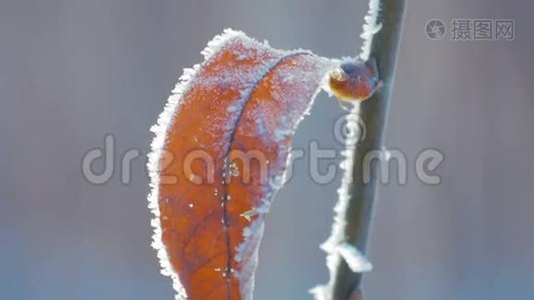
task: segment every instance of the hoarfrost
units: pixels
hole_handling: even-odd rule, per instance
[[[162,275],[171,277],[173,286],[176,292],[175,300],[183,300],[187,299],[187,294],[183,286],[180,281],[179,276],[170,263],[165,247],[162,242],[162,232],[160,219],[159,198],[159,183],[160,159],[162,158],[167,132],[169,127],[172,123],[174,116],[178,111],[181,97],[188,91],[195,76],[201,65],[196,65],[192,68],[184,69],[183,75],[179,78],[179,82],[173,90],[173,94],[169,97],[164,109],[158,119],[157,124],[151,127],[151,131],[156,135],[151,144],[152,151],[148,156],[148,160],[147,167],[149,171],[151,192],[148,197],[149,202],[148,206],[154,217],[151,221],[151,225],[154,229],[152,247],[157,251],[157,255],[162,269],[161,271]],[[215,37],[202,52],[207,61],[226,43],[234,38],[245,36],[244,33],[227,29],[222,34]]]
[[[369,4],[369,9],[368,13],[365,17],[365,23],[363,26],[363,31],[361,35],[360,35],[363,40],[363,44],[361,48],[360,58],[362,61],[366,61],[369,59],[371,47],[374,35],[381,30],[383,24],[377,24],[378,20],[378,16],[381,8],[379,0],[371,0]]]
[[[358,273],[368,272],[372,270],[372,265],[360,251],[354,246],[350,244],[345,242],[340,244],[336,248],[337,252],[341,255],[349,267],[353,272]]]
[[[371,268],[371,265],[355,247],[345,244],[346,237],[344,231],[346,224],[344,220],[344,213],[347,209],[349,198],[349,188],[353,181],[351,172],[344,172],[342,179],[341,186],[338,190],[338,201],[334,208],[335,215],[331,234],[321,247],[327,254],[326,262],[330,275],[330,281],[325,285],[317,286],[310,290],[317,300],[329,299],[328,291],[332,288],[334,274],[337,266],[344,260],[349,264],[353,264],[351,270],[365,270]],[[363,43],[359,57],[360,60],[367,61],[369,58],[374,35],[381,30],[382,24],[377,24],[380,11],[380,1],[376,0],[371,0],[362,33]],[[352,155],[355,145],[347,139],[346,150],[342,151],[342,155],[345,159],[341,162],[340,167],[345,170],[351,170],[354,164]],[[351,115],[358,115],[360,108],[359,103],[353,106],[351,110]],[[349,118],[347,122],[355,122]]]
[[[151,129],[155,136],[151,144],[152,152],[148,155],[149,161],[147,165],[151,180],[150,185],[149,206],[154,216],[151,222],[154,232],[152,245],[157,251],[163,274],[172,278],[174,288],[177,292],[176,299],[186,299],[187,295],[176,272],[171,265],[165,247],[162,242],[159,201],[159,178],[160,164],[169,128],[174,121],[174,117],[180,110],[181,104],[183,97],[195,84],[201,84],[207,88],[214,87],[236,86],[240,88],[233,104],[226,108],[227,116],[211,115],[206,117],[206,121],[214,125],[207,129],[209,135],[222,127],[228,136],[237,126],[248,100],[263,77],[286,59],[296,55],[302,55],[301,62],[311,69],[317,70],[316,74],[301,73],[308,76],[295,76],[294,71],[299,72],[299,69],[291,65],[281,70],[277,76],[283,76],[281,83],[286,84],[299,84],[313,89],[313,96],[308,100],[299,99],[298,94],[292,94],[291,91],[278,86],[273,89],[273,97],[284,102],[288,109],[287,122],[282,122],[275,132],[263,120],[272,116],[260,116],[261,110],[253,110],[256,114],[257,135],[267,142],[276,143],[293,134],[304,115],[308,113],[315,97],[320,91],[319,84],[325,75],[337,62],[314,56],[311,52],[303,50],[283,51],[267,48],[267,43],[258,48],[259,42],[249,38],[242,32],[226,29],[224,33],[214,38],[202,52],[207,64],[230,42],[236,39],[245,47],[235,53],[237,61],[255,58],[261,50],[268,54],[260,65],[253,68],[238,64],[230,71],[223,69],[215,69],[221,76],[205,78],[199,83],[195,79],[202,66],[198,65],[185,70],[157,122]],[[262,189],[263,197],[258,206],[253,208],[255,214],[258,215],[242,233],[244,238],[243,243],[234,247],[237,251],[233,259],[238,262],[242,261],[244,255],[251,255],[247,264],[242,266],[241,270],[235,272],[234,276],[242,279],[242,295],[250,295],[254,284],[254,270],[257,263],[258,247],[248,248],[260,241],[263,233],[264,215],[268,212],[275,192],[283,185],[287,161],[283,161],[268,165],[277,172]],[[288,156],[291,146],[280,146],[278,157]],[[230,168],[230,175],[239,176],[239,170]],[[305,103],[304,114],[298,105]],[[222,145],[220,148],[228,150],[229,145]],[[215,188],[214,195],[220,195],[219,191]],[[191,203],[189,207],[193,208],[195,204]],[[226,201],[230,200],[229,194]],[[216,101],[212,105],[218,105]]]

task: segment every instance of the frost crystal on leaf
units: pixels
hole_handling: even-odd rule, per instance
[[[247,37],[241,32],[226,29],[223,34],[213,39],[202,53],[205,59],[203,64],[185,70],[157,123],[151,130],[155,133],[148,165],[151,181],[150,185],[149,206],[154,216],[151,223],[154,228],[153,247],[157,250],[163,274],[171,277],[179,299],[201,298],[214,291],[230,298],[240,295],[245,299],[251,299],[258,253],[258,248],[263,232],[264,218],[277,191],[282,185],[291,147],[290,143],[297,126],[309,109],[320,88],[323,77],[336,63],[303,50],[285,51],[276,50]],[[160,166],[168,150],[177,162],[184,158],[187,152],[199,148],[215,157],[214,181],[206,186],[199,185],[203,178],[191,173],[187,177],[199,179],[195,186],[183,173],[176,173],[177,183],[170,185],[164,184]],[[257,180],[252,187],[240,185],[238,178],[246,173],[239,164],[233,164],[232,150],[247,151],[261,149],[266,156],[267,181]],[[169,169],[177,172],[177,163]],[[208,272],[217,272],[216,276],[211,278]],[[207,272],[196,272],[199,268]]]
[[[151,192],[148,197],[149,201],[149,208],[155,217],[151,221],[151,225],[154,229],[152,247],[157,250],[157,254],[162,269],[161,271],[162,275],[171,277],[174,289],[177,293],[176,300],[183,300],[187,299],[187,294],[183,286],[180,281],[178,273],[171,266],[167,252],[162,242],[162,232],[160,218],[160,211],[158,201],[160,180],[159,176],[160,170],[160,160],[162,159],[164,146],[168,129],[172,122],[175,114],[177,113],[182,95],[187,92],[201,65],[196,64],[193,68],[186,68],[178,83],[174,89],[173,94],[168,99],[163,112],[159,116],[157,124],[152,126],[151,130],[155,135],[151,145],[152,151],[148,156],[148,160],[147,167],[149,171]],[[215,37],[202,52],[206,60],[209,60],[213,54],[217,52],[224,43],[236,37],[244,36],[244,33],[227,29],[224,33]]]

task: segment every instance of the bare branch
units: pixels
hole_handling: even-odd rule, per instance
[[[377,62],[380,79],[384,82],[384,86],[369,99],[353,109],[352,114],[359,114],[361,120],[366,127],[366,138],[355,146],[347,146],[345,167],[346,171],[339,193],[339,201],[335,209],[336,215],[332,235],[324,247],[329,254],[327,260],[330,271],[330,282],[326,287],[318,288],[313,291],[319,299],[345,300],[350,299],[361,299],[362,271],[354,271],[340,253],[335,250],[339,244],[346,243],[355,247],[354,251],[365,253],[373,214],[373,207],[376,195],[378,164],[371,164],[371,177],[369,182],[364,182],[363,173],[365,165],[364,158],[368,152],[382,149],[384,132],[387,116],[390,96],[393,84],[395,68],[405,4],[405,0],[371,0],[369,14],[366,18],[363,35],[364,43],[360,57],[363,61],[373,57]]]

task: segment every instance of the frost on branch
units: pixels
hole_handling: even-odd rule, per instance
[[[372,270],[372,265],[362,253],[354,246],[350,244],[345,242],[337,245],[336,250],[340,255],[346,262],[349,267],[353,272],[358,273],[368,272]]]
[[[341,186],[338,190],[338,201],[334,209],[335,214],[332,231],[326,242],[320,246],[327,254],[326,260],[330,275],[330,281],[325,285],[316,286],[310,291],[317,300],[331,300],[331,292],[337,266],[344,261],[345,261],[351,270],[357,273],[369,271],[373,268],[371,265],[359,250],[347,244],[347,237],[345,233],[346,224],[345,217],[345,213],[349,204],[350,198],[349,190],[353,184],[352,171],[354,165],[353,156],[355,144],[349,138],[346,145],[346,150],[342,152],[344,159],[339,166],[345,170],[344,175],[342,179]],[[382,26],[379,19],[381,1],[377,0],[371,0],[361,36],[363,40],[363,44],[358,59],[362,61],[368,61],[370,57],[371,48],[375,34],[381,30]],[[352,115],[358,115],[360,111],[360,102],[353,102]],[[359,124],[348,124],[347,127],[352,128],[357,128]],[[357,118],[349,118],[348,122],[356,122]]]
[[[360,37],[363,39],[363,43],[359,57],[363,61],[367,61],[370,57],[371,47],[374,35],[382,29],[382,23],[377,23],[379,22],[378,17],[381,9],[379,0],[370,0],[368,13],[365,17],[365,23],[363,26],[363,31]]]

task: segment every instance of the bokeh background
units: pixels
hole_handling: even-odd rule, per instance
[[[323,56],[336,57],[357,54],[360,44],[359,34],[367,6],[366,1],[344,0],[274,0],[270,1],[88,0],[0,1],[0,298],[41,300],[80,299],[172,299],[173,293],[169,279],[160,275],[155,253],[150,247],[151,227],[147,206],[148,181],[144,166],[151,138],[150,130],[183,68],[201,61],[199,52],[212,37],[228,27],[239,29],[278,48],[308,48]],[[367,300],[534,299],[534,103],[532,99],[534,68],[533,2],[494,0],[409,0],[387,133],[387,146],[403,151],[413,167],[413,159],[425,148],[438,148],[446,157],[437,171],[443,182],[435,187],[419,182],[410,168],[408,183],[381,185],[369,253],[376,269],[365,278]],[[323,254],[318,247],[329,235],[339,179],[327,185],[314,184],[305,161],[296,162],[292,181],[279,193],[268,219],[260,256],[255,299],[311,299],[307,289],[328,280]],[[448,36],[439,42],[425,37],[425,23],[436,16],[448,23],[454,18],[515,19],[515,41],[451,41]],[[343,114],[337,103],[323,94],[317,99],[310,116],[302,123],[295,140],[295,147],[305,149],[313,139],[324,148],[343,149],[333,134],[335,120]],[[115,135],[115,174],[103,185],[93,185],[83,178],[80,164],[86,151],[102,146],[107,133]],[[119,164],[122,153],[136,148],[142,156],[133,162],[131,183],[121,184]],[[339,157],[322,165],[338,163]]]

